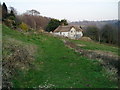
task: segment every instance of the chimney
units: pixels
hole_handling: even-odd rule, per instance
[[[64,26],[64,23],[62,23],[61,26]]]
[[[80,26],[78,27],[82,29],[82,27]]]

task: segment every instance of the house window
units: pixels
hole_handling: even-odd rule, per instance
[[[60,34],[62,34],[61,31]]]
[[[72,30],[71,33],[73,32]]]

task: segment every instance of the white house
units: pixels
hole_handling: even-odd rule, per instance
[[[53,33],[56,35],[58,35],[66,37],[73,39],[78,39],[82,37],[83,36],[83,32],[82,28],[75,26],[59,26],[59,27],[55,29]]]

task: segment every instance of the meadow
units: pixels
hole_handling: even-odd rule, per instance
[[[2,33],[3,42],[3,48],[4,48],[3,52],[3,57],[7,57],[9,61],[9,56],[15,52],[11,51],[10,47],[12,47],[16,48],[20,50],[23,48],[21,53],[25,53],[27,50],[28,54],[29,55],[26,54],[28,60],[24,59],[23,62],[27,61],[27,62],[31,64],[31,66],[26,67],[27,63],[22,65],[23,68],[16,66],[18,68],[14,68],[16,73],[11,76],[10,82],[12,82],[12,86],[15,88],[116,88],[118,83],[114,80],[110,80],[108,76],[109,76],[104,69],[97,60],[92,60],[77,53],[72,49],[70,49],[64,45],[63,40],[62,42],[61,38],[55,37],[54,36],[42,33],[32,32],[34,31],[28,32],[19,32],[11,29],[3,25],[2,29],[3,35]],[[85,47],[82,47],[83,49],[96,50],[110,51],[116,54],[117,54],[117,52],[118,48],[110,46],[105,45],[101,45],[94,42],[89,42],[77,40],[70,40],[73,42],[86,45]],[[32,56],[32,60],[28,59],[30,54]],[[6,48],[5,49],[4,47],[8,47]]]

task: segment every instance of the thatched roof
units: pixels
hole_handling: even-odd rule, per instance
[[[82,29],[76,26],[60,26],[53,31],[55,32],[67,32],[71,30],[71,28],[75,28],[77,32],[78,31],[84,31]]]

